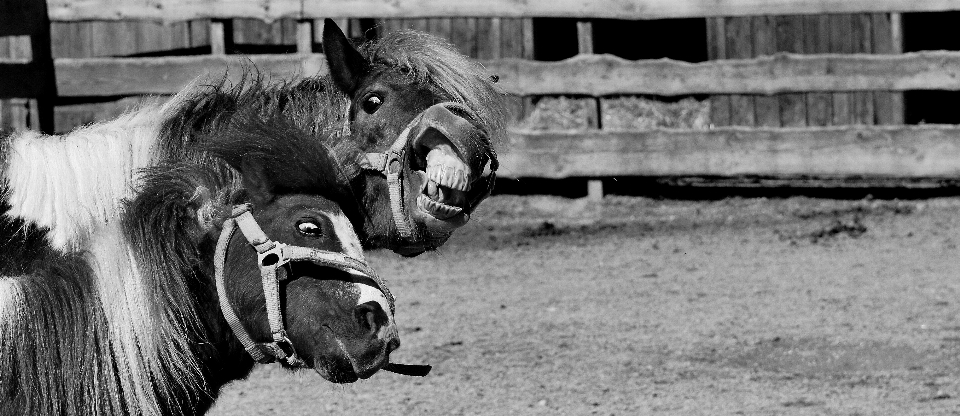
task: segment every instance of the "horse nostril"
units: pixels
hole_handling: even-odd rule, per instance
[[[386,350],[388,354],[393,351],[398,349],[400,346],[400,341],[399,337],[395,336],[393,336],[389,342],[387,344],[387,348]]]
[[[372,337],[377,336],[379,330],[389,322],[387,315],[378,303],[374,302],[367,302],[357,306],[355,310],[355,315],[360,329],[368,336]]]

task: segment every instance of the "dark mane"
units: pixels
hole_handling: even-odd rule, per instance
[[[496,86],[483,66],[470,60],[444,39],[425,33],[409,30],[389,32],[382,38],[362,45],[360,50],[373,64],[400,68],[404,72],[409,72],[417,82],[435,89],[436,93],[468,107],[479,117],[494,143],[502,142],[505,136],[505,118],[504,93]]]
[[[162,153],[159,159],[165,161],[191,160],[201,162],[213,162],[210,158],[196,151],[199,144],[212,134],[217,134],[225,129],[237,130],[238,124],[277,121],[300,131],[299,135],[312,135],[315,141],[319,136],[333,140],[345,121],[347,97],[339,93],[327,78],[309,77],[295,81],[269,82],[254,68],[245,68],[240,80],[235,83],[229,82],[226,76],[211,84],[202,84],[187,89],[171,101],[172,105],[160,129],[160,139],[158,146]]]
[[[50,252],[43,258],[44,268],[18,278],[16,295],[19,300],[19,316],[15,319],[0,319],[0,344],[0,398],[16,397],[14,391],[23,392],[23,402],[8,402],[0,399],[0,414],[7,415],[19,414],[35,416],[57,414],[73,415],[90,414],[106,410],[118,414],[123,407],[122,399],[115,389],[117,385],[112,368],[116,363],[111,361],[104,366],[91,365],[97,361],[94,357],[111,357],[111,352],[106,320],[97,297],[93,275],[79,256]],[[49,363],[62,363],[52,367]]]

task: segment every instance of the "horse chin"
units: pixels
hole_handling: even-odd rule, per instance
[[[353,383],[361,379],[366,379],[372,376],[389,363],[389,355],[382,350],[375,353],[375,357],[371,360],[364,360],[358,361],[358,357],[353,356],[348,350],[344,340],[339,339],[329,327],[323,327],[326,333],[323,340],[313,352],[312,369],[326,380],[338,384],[346,384]],[[383,345],[381,349],[387,349]],[[367,356],[369,354],[361,354]]]

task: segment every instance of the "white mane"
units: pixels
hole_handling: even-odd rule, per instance
[[[113,121],[91,125],[62,136],[46,136],[32,131],[22,132],[11,140],[4,179],[8,188],[8,198],[11,208],[8,214],[49,229],[48,239],[52,246],[63,251],[73,251],[85,247],[88,238],[95,228],[118,220],[122,200],[132,195],[135,173],[151,163],[162,114],[155,109],[126,114]]]

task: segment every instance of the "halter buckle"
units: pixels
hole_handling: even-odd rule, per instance
[[[291,260],[284,254],[284,250],[287,246],[286,244],[278,242],[273,242],[273,246],[266,250],[258,253],[258,263],[261,268],[280,268]]]

